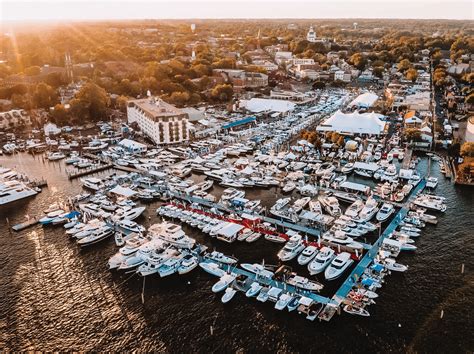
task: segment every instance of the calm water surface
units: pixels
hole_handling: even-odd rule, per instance
[[[403,352],[410,350],[422,352],[472,352],[474,348],[472,332],[474,292],[473,263],[474,190],[454,186],[440,175],[437,164],[432,166],[432,174],[441,178],[436,193],[447,197],[448,211],[439,218],[438,226],[427,226],[417,243],[418,249],[415,253],[400,255],[399,261],[410,266],[409,272],[389,276],[375,305],[368,307],[372,317],[363,318],[342,314],[328,323],[312,323],[297,314],[277,311],[268,303],[262,304],[239,293],[229,304],[223,305],[210,288],[217,279],[197,269],[187,276],[165,278],[149,277],[144,285],[142,278],[132,275],[107,271],[106,262],[117,250],[112,240],[81,251],[65,234],[61,227],[33,227],[18,233],[9,232],[6,219],[12,224],[23,221],[26,215],[37,216],[52,203],[66,199],[82,190],[79,180],[68,181],[63,162],[48,162],[37,156],[18,154],[11,157],[0,156],[0,165],[12,167],[35,178],[45,177],[50,185],[34,198],[21,201],[0,209],[0,348],[12,350],[151,350],[173,352]],[[254,244],[240,243],[227,246],[185,225],[184,230],[200,242],[224,252],[235,255],[243,262],[251,261],[275,263],[279,245],[260,240]],[[247,192],[248,197],[261,199],[268,206],[277,198],[275,189]],[[160,203],[152,203],[140,221],[147,226],[159,220],[154,212]],[[342,280],[326,287],[324,293],[331,296]],[[464,276],[459,272],[463,262],[466,268]],[[419,169],[427,168],[425,159]],[[220,187],[214,187],[215,192],[220,193]],[[442,309],[445,317],[440,319]]]

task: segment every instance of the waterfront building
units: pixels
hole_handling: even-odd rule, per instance
[[[310,26],[310,28],[307,34],[307,40],[312,43],[315,43],[317,40],[316,32],[314,31],[313,26]]]
[[[6,129],[15,127],[21,125],[31,124],[30,116],[28,115],[26,111],[18,109],[8,111],[4,112],[0,112],[0,129]]]
[[[129,100],[127,107],[127,114],[128,124],[136,123],[145,136],[152,140],[156,144],[171,144],[180,143],[189,140],[188,114],[170,104],[167,103],[158,98],[150,97],[145,99]]]

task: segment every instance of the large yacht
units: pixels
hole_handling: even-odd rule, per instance
[[[0,182],[0,205],[4,205],[18,200],[36,195],[37,193],[36,191],[28,187],[24,184],[20,182],[15,180]]]
[[[184,232],[180,226],[175,224],[164,222],[164,223],[152,225],[149,229],[149,233],[153,236],[155,236],[164,241],[176,247],[181,248],[192,248],[195,243],[195,239],[188,237]]]
[[[278,253],[278,258],[282,261],[289,261],[296,257],[299,253],[305,249],[305,246],[301,235],[297,234],[296,234],[292,236],[291,237],[285,245]]]

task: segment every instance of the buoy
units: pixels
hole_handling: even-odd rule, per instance
[[[442,319],[444,315],[444,310],[441,310],[440,317],[440,319]]]
[[[462,263],[461,268],[461,274],[464,274],[464,271],[465,267],[464,263]]]
[[[402,327],[400,323],[399,322],[398,326],[400,329]]]
[[[211,324],[210,328],[210,332],[212,336],[213,334],[213,327]]]

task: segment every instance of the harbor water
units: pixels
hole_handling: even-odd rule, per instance
[[[48,184],[39,195],[0,208],[0,348],[8,350],[88,350],[193,352],[407,352],[470,352],[474,350],[473,328],[474,270],[474,190],[455,186],[441,175],[437,164],[433,164],[431,173],[440,179],[436,193],[447,198],[448,211],[439,217],[438,226],[427,225],[417,243],[417,252],[400,255],[398,261],[409,266],[409,271],[387,277],[374,306],[370,307],[370,317],[364,318],[344,313],[328,322],[309,322],[304,317],[285,311],[276,311],[271,304],[249,299],[239,292],[229,304],[221,304],[220,296],[212,293],[211,288],[217,279],[198,269],[185,276],[174,276],[164,279],[154,276],[143,279],[134,274],[110,272],[106,265],[108,258],[118,250],[111,240],[80,250],[61,228],[35,226],[16,233],[8,227],[31,217],[40,216],[49,205],[80,193],[82,188],[79,180],[68,181],[64,162],[50,162],[38,156],[22,153],[11,156],[0,156],[0,166],[13,168],[33,178],[47,178]],[[279,245],[261,239],[254,244],[242,243],[224,244],[184,224],[183,229],[197,241],[227,254],[233,254],[242,262],[262,262],[276,264]],[[275,189],[247,190],[248,199],[262,199],[262,204],[270,207],[277,197]],[[160,221],[155,212],[160,203],[151,203],[139,221],[146,226]],[[345,277],[324,288],[323,295],[331,296]],[[428,161],[425,156],[419,166],[420,171],[426,170]],[[96,175],[103,176],[116,171],[108,170]],[[215,185],[214,190],[217,196],[222,189]],[[462,263],[466,270],[461,274]]]

